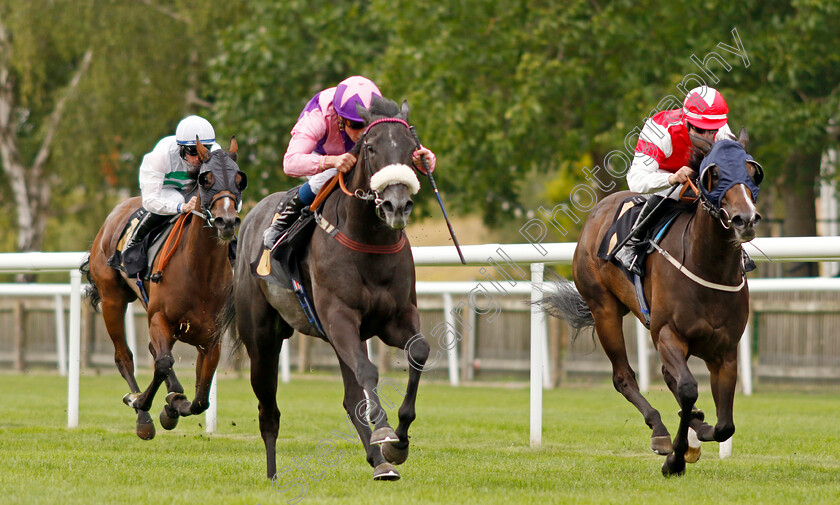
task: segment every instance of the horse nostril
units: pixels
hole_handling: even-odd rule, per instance
[[[389,201],[384,201],[382,205],[383,210],[388,213],[393,213],[394,209],[393,204]]]
[[[404,209],[404,214],[406,215],[410,214],[412,210],[414,205],[412,201],[409,201],[405,204]]]
[[[743,228],[745,225],[745,221],[741,215],[739,214],[731,218],[731,224],[736,227],[739,228]]]

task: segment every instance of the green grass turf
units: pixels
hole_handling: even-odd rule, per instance
[[[0,375],[0,504],[108,504],[115,503],[238,504],[450,504],[589,503],[796,504],[840,504],[840,440],[837,421],[840,416],[840,395],[835,391],[807,392],[760,392],[751,397],[736,396],[734,452],[731,458],[719,460],[717,443],[706,443],[700,462],[689,466],[684,477],[664,479],[659,472],[663,459],[649,451],[650,432],[635,409],[607,384],[568,387],[544,392],[543,447],[529,448],[529,393],[527,388],[481,387],[452,388],[442,383],[421,383],[416,420],[411,429],[412,445],[408,461],[399,468],[403,479],[396,482],[374,482],[360,445],[340,438],[347,431],[342,408],[342,383],[333,377],[320,375],[293,376],[292,384],[280,384],[279,401],[282,414],[278,447],[278,469],[290,469],[273,485],[265,476],[264,447],[258,431],[256,401],[247,378],[224,373],[219,381],[218,432],[204,433],[204,416],[182,419],[176,430],[164,432],[157,419],[165,395],[159,394],[152,411],[158,431],[153,441],[142,441],[134,435],[135,414],[120,401],[127,388],[119,375],[82,376],[79,428],[66,429],[66,379],[48,374]],[[676,403],[669,393],[658,390],[647,395],[673,433],[677,427]],[[714,420],[711,394],[702,389],[699,406]],[[335,450],[323,460],[338,459],[330,468],[319,463],[317,451]],[[183,369],[181,375],[190,396],[189,372]],[[404,375],[388,373],[404,387]],[[298,468],[308,461],[309,475]],[[142,375],[139,383],[146,384],[150,376]],[[388,412],[395,426],[395,408]]]

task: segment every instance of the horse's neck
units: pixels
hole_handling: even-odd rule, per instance
[[[736,241],[732,230],[724,228],[720,221],[712,216],[699,204],[691,220],[689,220],[688,229],[687,245],[688,251],[686,263],[691,263],[690,268],[695,268],[697,273],[706,273],[710,279],[718,279],[731,282],[741,277],[741,249]]]
[[[390,229],[376,214],[374,202],[348,196],[343,194],[336,196],[338,200],[336,210],[338,218],[336,223],[339,229],[354,240],[372,245],[389,245],[399,240],[402,231]],[[355,188],[365,187],[360,182],[358,177],[354,177],[348,189],[353,192]]]
[[[227,261],[228,245],[218,239],[217,234],[214,228],[207,226],[206,222],[197,216],[193,215],[185,226],[189,227],[182,238],[185,243],[181,245],[185,250],[189,248],[188,253],[192,258],[189,263],[200,269],[207,268],[211,265],[219,264],[222,260]]]
[[[370,201],[365,201],[352,197],[344,197],[338,205],[338,228],[348,236],[357,241],[372,245],[381,244],[391,244],[399,238],[399,232],[388,227],[376,216],[374,203]]]

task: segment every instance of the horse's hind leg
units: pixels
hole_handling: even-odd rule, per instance
[[[126,342],[125,329],[125,315],[128,303],[121,298],[115,300],[102,298],[102,312],[107,331],[114,346],[115,352],[115,363],[121,375],[127,383],[132,393],[139,393],[140,390],[134,375],[134,366],[133,355]]]
[[[660,413],[652,407],[641,393],[636,378],[635,373],[631,367],[627,355],[622,326],[622,313],[619,309],[619,302],[615,297],[605,292],[596,303],[588,299],[587,302],[592,309],[597,334],[604,350],[611,362],[613,371],[613,383],[616,390],[638,409],[643,416],[646,424],[652,429],[651,444],[651,451],[663,455],[672,453],[671,437],[667,429],[661,420]]]
[[[663,476],[682,475],[685,470],[685,455],[688,449],[688,434],[689,426],[693,417],[693,410],[698,397],[697,381],[690,372],[687,365],[688,351],[685,342],[673,331],[667,325],[658,330],[657,347],[665,370],[671,377],[668,384],[675,396],[680,406],[680,421],[678,430],[673,442],[673,453],[668,456],[662,468]]]
[[[240,298],[237,294],[237,328],[241,339],[245,344],[250,361],[250,379],[252,388],[258,401],[259,421],[260,433],[265,445],[267,477],[272,480],[276,474],[276,444],[279,428],[280,412],[277,405],[277,397],[279,356],[284,340],[292,335],[293,329],[279,318],[278,314],[265,301],[263,297],[243,297],[249,303],[239,303]]]
[[[129,301],[120,293],[110,294],[106,291],[99,291],[102,298],[102,311],[107,331],[112,341],[115,351],[115,363],[120,373],[130,388],[130,392],[124,396],[124,400],[139,394],[140,390],[134,375],[134,366],[133,355],[127,344],[125,334],[125,314]],[[151,440],[155,435],[155,430],[153,422],[147,411],[137,410],[136,435],[145,440]]]

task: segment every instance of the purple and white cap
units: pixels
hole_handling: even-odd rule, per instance
[[[356,104],[359,104],[366,109],[370,107],[372,100],[374,96],[381,98],[382,94],[376,85],[370,80],[361,76],[353,76],[344,80],[337,86],[333,102],[334,107],[339,116],[352,121],[363,122],[363,120],[358,114],[356,110]]]

